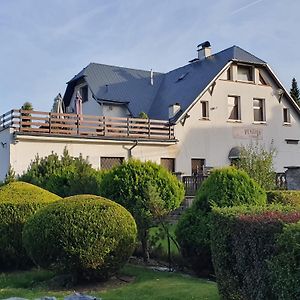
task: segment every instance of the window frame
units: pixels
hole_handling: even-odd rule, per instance
[[[252,102],[253,110],[253,122],[256,123],[266,123],[266,110],[265,99],[263,98],[253,98]],[[258,110],[262,110],[261,116],[262,114],[262,120],[255,120],[255,111]],[[256,106],[254,102],[256,101],[259,101],[263,104],[260,106]]]
[[[82,99],[82,103],[84,103],[88,101],[89,97],[89,89],[87,84],[82,86],[79,89]],[[83,91],[86,90],[85,92]]]
[[[160,165],[169,171],[169,172],[174,173],[175,173],[176,167],[176,160],[175,158],[167,157],[161,157],[160,160]],[[171,163],[172,168],[170,169],[167,167],[169,166],[169,162],[172,162]],[[168,162],[167,164],[162,163],[164,162]]]
[[[201,119],[204,120],[209,120],[209,101],[203,100],[204,101],[200,101],[201,107]],[[206,112],[206,115],[204,115],[204,112]],[[205,110],[202,108],[205,107]]]
[[[290,109],[285,107],[283,109],[283,124],[286,125],[291,125],[291,116]],[[285,111],[288,114],[286,115],[285,116]]]
[[[229,122],[241,122],[241,97],[236,95],[228,95],[227,98],[227,106],[228,110],[227,119]],[[230,118],[232,113],[235,106],[237,106],[237,118]],[[230,98],[234,98],[237,102],[237,104],[231,105],[230,106],[229,100]],[[230,107],[232,107],[231,111],[230,112]]]
[[[255,76],[254,71],[254,67],[249,65],[238,64],[237,67],[237,72],[236,70],[237,74],[236,75],[237,81],[242,82],[254,83],[254,78]],[[239,71],[241,68],[248,69],[250,78],[250,81],[249,79],[245,80],[246,79],[240,79],[239,77],[239,73],[240,75]]]

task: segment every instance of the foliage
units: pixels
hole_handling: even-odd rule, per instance
[[[83,293],[107,300],[122,300],[126,299],[135,300],[150,300],[154,299],[163,300],[202,299],[211,300],[219,300],[217,288],[215,283],[210,281],[197,279],[177,273],[167,272],[158,272],[142,266],[130,265],[126,265],[122,270],[122,275],[127,278],[135,280],[129,284],[125,284],[115,280],[103,285],[97,283],[94,285],[89,284],[87,285],[80,284],[80,289]],[[34,299],[53,296],[60,300],[74,292],[65,289],[50,289],[49,284],[52,280],[53,274],[39,269],[28,272],[23,272],[3,273],[0,277],[0,298],[4,299],[17,296],[28,299]]]
[[[276,182],[276,174],[273,165],[273,161],[275,154],[275,150],[270,149],[272,150],[268,151],[261,146],[257,144],[250,144],[247,146],[241,146],[240,157],[235,163],[237,168],[243,170],[262,187],[267,190],[271,190],[275,188]]]
[[[159,207],[160,214],[163,210],[163,214],[168,213],[178,207],[182,201],[184,196],[184,189],[182,184],[170,173],[164,168],[150,161],[144,162],[136,160],[130,160],[114,168],[104,175],[100,185],[102,195],[119,203],[129,210],[132,214],[137,222],[139,239],[141,241],[145,261],[148,261],[148,250],[149,228],[152,226],[154,218],[158,216],[154,208],[155,206]],[[154,199],[151,200],[153,193],[156,194]],[[156,190],[153,192],[148,188]]]
[[[200,210],[197,210],[193,208],[189,208],[179,220],[175,231],[176,237],[180,245],[181,251],[183,257],[186,261],[189,267],[195,271],[197,275],[206,276],[213,272],[212,264],[211,260],[210,239],[210,232],[209,228],[210,220],[210,214],[207,213]]]
[[[67,272],[73,275],[75,279],[83,279],[87,280],[106,279],[116,273],[125,263],[134,250],[136,235],[136,225],[134,220],[130,213],[120,205],[114,202],[98,196],[90,195],[79,195],[63,199],[48,206],[41,210],[30,219],[24,227],[23,234],[23,243],[29,255],[37,265],[47,268],[52,268],[60,272]]]
[[[274,205],[262,207],[256,206],[251,207],[214,208],[212,213],[211,244],[213,262],[220,294],[223,299],[233,300],[244,299],[276,299],[271,287],[270,276],[267,261],[271,259],[276,253],[276,236],[282,232],[285,223],[294,223],[300,220],[300,212],[294,208],[287,206]]]
[[[300,93],[297,82],[295,78],[293,78],[292,81],[292,85],[290,90],[290,94],[291,96],[299,106],[300,98]]]
[[[273,292],[279,300],[295,300],[300,299],[300,222],[294,224],[290,224],[286,225],[282,232],[279,236],[276,242],[278,249],[277,253],[271,260],[269,266],[271,273],[271,279]]]
[[[28,102],[26,102],[22,105],[21,109],[24,110],[33,110],[33,106],[32,103]]]
[[[9,167],[9,168],[7,173],[5,177],[4,183],[7,184],[11,182],[17,181],[16,180],[16,174],[14,170],[10,164]]]
[[[197,192],[192,206],[181,218],[178,223],[178,227],[176,231],[177,239],[180,245],[182,254],[195,272],[200,275],[207,275],[213,272],[211,260],[210,241],[210,212],[212,206],[222,207],[247,204],[262,205],[266,205],[266,194],[264,190],[243,171],[235,169],[234,167],[225,167],[227,168],[216,169],[212,171],[210,176],[205,180]]]
[[[281,204],[294,206],[300,210],[300,191],[288,190],[274,190],[272,191],[268,191],[267,194],[267,202],[270,203],[281,203]]]
[[[142,112],[139,113],[139,118],[144,119],[148,119],[149,118],[148,114],[142,111]]]
[[[237,169],[233,167],[226,167],[224,168],[216,169],[212,171],[210,176],[205,180],[197,192],[195,198],[195,208],[204,211],[210,211],[213,204],[219,207],[249,204],[266,205],[266,193],[255,181],[248,176],[246,172]]]
[[[94,194],[98,195],[100,193],[99,188],[100,182],[104,172],[98,171],[92,168],[87,159],[83,159],[81,155],[78,157],[74,157],[70,156],[66,148],[65,148],[61,157],[53,153],[47,157],[41,158],[37,156],[34,161],[32,161],[27,171],[21,176],[21,180],[27,182],[34,184],[41,187],[62,197],[64,197],[79,194]]]
[[[60,199],[60,197],[33,185],[22,182],[12,182],[5,185],[0,188],[0,269],[11,269],[24,268],[32,265],[32,263],[26,254],[25,250],[22,245],[22,230],[25,223],[28,219],[30,217],[36,213],[36,211],[50,203]]]

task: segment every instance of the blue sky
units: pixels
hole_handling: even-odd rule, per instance
[[[196,56],[196,45],[206,40],[211,41],[213,53],[236,44],[268,62],[288,90],[292,77],[296,77],[300,85],[300,44],[299,39],[300,17],[300,0],[216,0],[212,1],[192,0],[150,0],[105,0],[0,0],[0,36],[1,40],[0,53],[0,98],[0,114],[12,108],[18,108],[26,101],[32,102],[35,109],[48,111],[52,107],[53,99],[59,92],[64,93],[67,81],[91,62],[95,62],[165,72],[183,65]]]

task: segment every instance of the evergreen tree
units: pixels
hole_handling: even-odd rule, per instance
[[[292,86],[290,90],[290,94],[292,98],[296,101],[299,106],[300,104],[300,92],[298,87],[297,82],[295,78],[293,78],[292,81]]]

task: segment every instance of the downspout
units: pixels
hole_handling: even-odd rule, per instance
[[[128,159],[132,158],[132,150],[138,145],[138,141],[136,140],[133,146],[126,150],[128,150]]]

